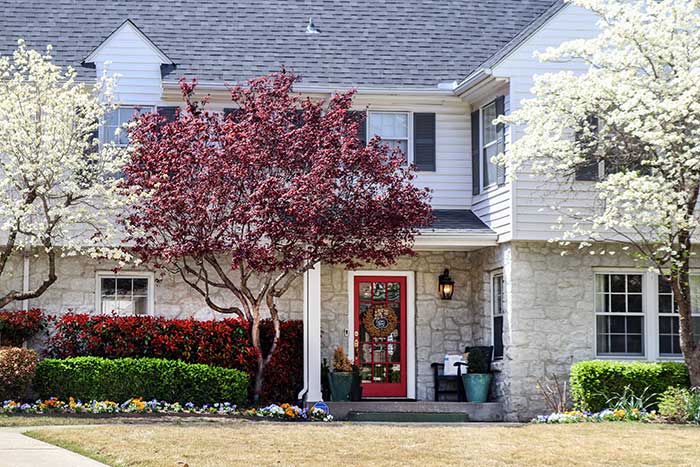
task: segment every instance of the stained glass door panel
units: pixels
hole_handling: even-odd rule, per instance
[[[357,276],[355,280],[355,327],[354,331],[355,363],[360,369],[363,388],[363,397],[406,397],[406,350],[405,346],[406,326],[406,278],[389,276]]]

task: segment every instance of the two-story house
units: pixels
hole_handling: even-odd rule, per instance
[[[365,398],[433,400],[432,364],[471,345],[494,345],[496,383],[492,396],[501,403],[507,419],[525,419],[545,409],[535,385],[542,376],[556,374],[565,378],[573,361],[598,357],[651,359],[679,357],[677,316],[673,314],[672,297],[651,272],[636,268],[632,258],[574,252],[563,257],[557,244],[548,243],[556,215],[549,212],[547,198],[553,195],[541,181],[522,173],[512,182],[490,159],[520,136],[522,129],[493,125],[494,118],[518,108],[529,95],[534,75],[563,69],[586,70],[578,63],[541,64],[532,53],[567,41],[596,35],[596,17],[590,12],[555,0],[461,0],[449,2],[291,1],[86,1],[0,1],[0,53],[11,53],[19,37],[38,50],[52,43],[57,64],[77,67],[81,80],[92,81],[104,71],[118,76],[117,95],[120,106],[101,129],[101,140],[127,144],[126,136],[113,133],[137,108],[168,113],[181,104],[178,77],[198,78],[200,91],[211,95],[211,108],[223,111],[231,104],[226,86],[287,67],[304,77],[294,91],[314,97],[328,97],[335,91],[357,88],[354,109],[366,113],[366,137],[377,135],[400,147],[419,171],[416,183],[431,188],[436,222],[416,239],[417,256],[402,258],[392,268],[351,270],[320,264],[281,299],[285,317],[305,320],[305,399],[321,400],[321,361],[342,345],[362,371]],[[82,256],[59,259],[59,280],[31,305],[56,313],[78,311],[210,318],[214,316],[200,297],[176,277],[157,281],[153,272],[142,268],[112,273],[111,266]],[[372,304],[386,304],[396,312],[397,326],[390,336],[380,339],[370,337],[361,319]],[[41,258],[27,257],[17,271],[29,285],[44,265]],[[455,286],[450,301],[438,294],[439,277],[447,271]]]

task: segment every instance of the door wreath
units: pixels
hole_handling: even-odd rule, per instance
[[[396,329],[398,320],[395,311],[389,306],[382,304],[372,305],[363,313],[362,322],[369,335],[374,338],[386,338]]]

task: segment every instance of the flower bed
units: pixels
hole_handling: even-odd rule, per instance
[[[84,403],[71,397],[67,402],[56,398],[51,398],[30,403],[23,403],[9,400],[3,402],[0,406],[0,415],[23,414],[161,414],[165,415],[182,414],[233,416],[249,418],[259,418],[292,421],[332,421],[334,416],[320,408],[303,409],[295,405],[285,404],[278,405],[272,404],[262,408],[254,408],[240,409],[235,405],[227,402],[210,404],[197,405],[190,402],[183,404],[177,402],[171,403],[155,400],[145,401],[140,398],[132,398],[120,404],[110,400],[100,401],[94,400]]]
[[[549,415],[541,415],[532,420],[533,423],[556,424],[580,423],[589,422],[603,422],[607,421],[611,422],[630,421],[647,422],[654,421],[658,419],[656,412],[648,412],[635,409],[630,410],[620,409],[607,409],[594,413],[575,410],[560,413],[553,413]]]

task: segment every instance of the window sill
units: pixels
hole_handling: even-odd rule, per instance
[[[481,189],[481,190],[478,194],[474,195],[472,195],[476,198],[481,197],[485,197],[501,189],[506,188],[506,184],[502,185],[494,184],[492,184],[488,186]]]

